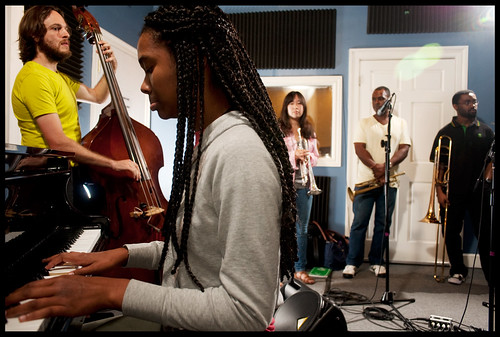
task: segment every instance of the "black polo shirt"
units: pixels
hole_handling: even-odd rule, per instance
[[[476,120],[466,128],[457,122],[457,117],[455,116],[452,121],[441,129],[436,136],[430,156],[430,161],[434,162],[435,150],[438,144],[439,137],[443,134],[452,138],[451,153],[451,157],[449,183],[449,195],[462,194],[472,193],[475,184],[480,175],[492,143],[494,139],[494,133],[490,127]],[[448,141],[443,138],[442,145],[448,145]]]

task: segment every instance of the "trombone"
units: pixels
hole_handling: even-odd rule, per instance
[[[360,189],[353,191],[349,186],[347,189],[347,193],[352,203],[353,201],[355,196],[366,192],[371,190],[382,186],[384,184],[381,184],[377,179],[374,179],[355,184],[355,187],[360,188]],[[400,176],[405,174],[405,172],[401,172],[390,176],[389,181],[390,183],[396,181],[396,177]]]
[[[309,155],[309,156],[305,162],[303,161],[300,162],[300,170],[302,181],[302,185],[305,186],[309,180],[310,183],[310,187],[307,193],[309,195],[318,195],[322,193],[322,190],[318,188],[316,184]],[[301,128],[298,128],[298,149],[308,149],[308,144],[307,139],[303,139],[301,135]]]
[[[435,200],[435,186],[446,186],[446,196],[448,199],[449,187],[449,178],[451,159],[452,140],[449,136],[443,135],[439,137],[438,144],[435,150],[433,176],[431,187],[431,194],[427,214],[420,222],[437,224],[434,270],[434,279],[438,282],[442,282],[444,273],[445,248],[448,204],[445,205],[443,219],[438,220],[435,214],[434,208]],[[439,229],[439,224],[443,224],[443,242],[442,249],[441,272],[440,276],[437,275],[438,256],[439,236],[440,238]],[[441,158],[443,155],[448,157],[442,178],[439,177]],[[448,138],[448,146],[442,145],[442,141],[444,138]],[[448,153],[443,154],[443,150]]]

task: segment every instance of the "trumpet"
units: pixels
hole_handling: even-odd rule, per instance
[[[302,186],[306,186],[309,181],[310,183],[310,187],[307,193],[309,195],[318,195],[322,193],[322,190],[317,187],[314,176],[310,159],[310,154],[306,161],[301,161],[299,166],[302,180]],[[301,128],[298,128],[298,149],[304,150],[308,150],[308,143],[307,139],[303,139],[301,135]]]
[[[367,181],[355,184],[355,187],[360,188],[360,189],[354,191],[349,187],[347,188],[347,192],[350,199],[353,202],[355,196],[366,192],[382,186],[384,184],[378,183],[380,182],[376,179],[372,179]],[[393,175],[389,177],[389,182],[395,182],[397,177],[405,174],[405,172],[401,172]]]
[[[451,159],[452,140],[449,136],[443,135],[439,137],[438,144],[435,150],[433,176],[431,187],[431,194],[427,214],[420,222],[437,224],[434,270],[434,278],[438,283],[443,281],[446,239],[446,229],[448,205],[446,204],[445,206],[443,219],[438,220],[435,214],[434,208],[435,200],[435,188],[436,184],[446,187],[446,195],[448,198],[449,188],[449,178]],[[443,224],[443,238],[441,266],[441,275],[437,276],[438,256],[438,250],[440,234],[439,233],[439,225]],[[439,170],[442,156],[448,156],[447,164],[444,169],[443,177],[439,179]],[[443,137],[448,139],[448,146],[442,144]],[[447,151],[447,155],[442,153],[443,150]]]

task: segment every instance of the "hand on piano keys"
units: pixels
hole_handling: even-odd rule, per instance
[[[79,252],[66,252],[57,254],[42,260],[46,265],[45,267],[49,274],[54,276],[67,275],[102,275],[102,273],[114,268],[122,266],[125,264],[128,258],[128,251],[124,248],[118,248],[109,250],[96,252],[91,254]]]
[[[19,319],[10,319],[6,324],[6,331],[12,331],[18,330],[24,331],[43,330],[42,324],[48,320],[39,320],[38,326],[32,327],[32,321],[41,317],[50,317],[54,316],[75,317],[86,316],[102,309],[111,309],[120,310],[124,294],[130,280],[128,279],[100,277],[87,277],[83,276],[93,274],[94,269],[97,273],[111,267],[123,266],[128,257],[128,250],[123,247],[106,251],[101,251],[89,254],[72,252],[68,253],[61,253],[48,258],[48,270],[57,265],[62,265],[69,260],[82,260],[82,263],[71,262],[76,265],[82,265],[82,268],[75,269],[75,275],[49,278],[32,282],[14,291],[5,298],[5,306],[10,308],[6,311],[6,317],[19,317]],[[17,303],[22,303],[11,308],[10,306]],[[33,303],[25,302],[33,299]],[[23,327],[28,326],[28,330]]]
[[[22,325],[31,326],[33,320],[39,320],[39,326],[31,329],[39,330],[47,318],[54,317],[66,318],[87,316],[104,309],[121,310],[123,297],[130,280],[126,279],[99,277],[89,277],[78,275],[72,276],[63,276],[31,282],[8,295],[5,299],[6,317],[10,318],[6,325],[6,331],[13,331],[18,330],[25,331]],[[15,326],[9,328],[12,322]]]
[[[101,229],[85,229],[83,232],[71,246],[67,251],[82,252],[90,252],[93,250],[101,236]],[[43,331],[48,323],[49,319],[41,319],[25,322],[21,322],[15,318],[13,319],[7,319],[5,326],[5,331]],[[49,270],[49,275],[44,278],[48,278],[61,275],[54,275],[58,271],[62,271],[61,267],[54,269]],[[76,271],[76,267],[72,269],[65,269],[66,274]],[[20,303],[24,303],[27,301],[23,301]],[[51,276],[51,270],[53,274]]]
[[[65,264],[55,266],[48,270],[49,275],[44,278],[46,278],[55,277],[63,275],[73,275],[76,270],[81,268],[81,266],[72,264],[73,263],[63,263]]]

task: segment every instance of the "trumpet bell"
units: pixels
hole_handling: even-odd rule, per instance
[[[351,201],[352,203],[354,199],[354,193],[350,187],[348,187],[347,190],[348,195]]]
[[[318,188],[313,188],[315,189],[311,189],[306,193],[309,195],[318,195],[322,193],[322,190]]]

